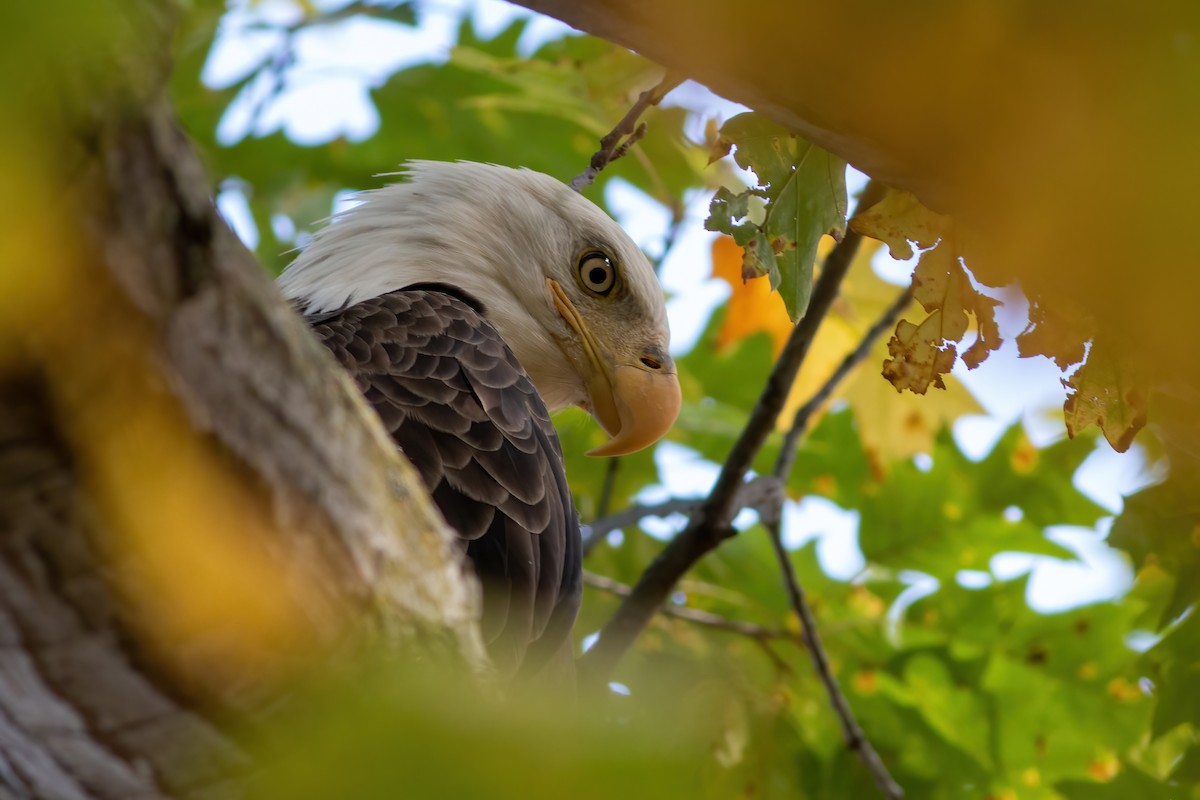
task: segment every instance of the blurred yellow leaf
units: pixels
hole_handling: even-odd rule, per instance
[[[1131,369],[1114,354],[1104,342],[1093,343],[1086,362],[1064,383],[1071,391],[1063,405],[1068,435],[1073,437],[1093,423],[1098,425],[1115,451],[1122,452],[1128,450],[1135,436],[1146,424],[1148,400],[1146,392],[1140,389]]]
[[[1033,301],[1029,308],[1029,326],[1016,339],[1020,356],[1024,358],[1042,355],[1049,357],[1064,371],[1085,358],[1085,344],[1090,337],[1075,320],[1082,316],[1076,308],[1065,314],[1059,309],[1050,309],[1044,303]]]

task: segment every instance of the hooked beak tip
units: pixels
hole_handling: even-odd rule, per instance
[[[613,373],[612,404],[616,419],[612,419],[613,413],[597,415],[597,419],[612,438],[586,454],[593,457],[625,455],[648,447],[663,437],[677,418],[681,404],[681,389],[675,372],[653,371],[630,365],[618,365]]]

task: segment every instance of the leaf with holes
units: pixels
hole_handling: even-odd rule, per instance
[[[977,320],[978,338],[962,355],[969,369],[976,367],[1002,343],[995,317],[996,300],[977,292],[961,262],[955,241],[947,235],[935,247],[924,252],[913,275],[914,297],[930,315],[919,326],[905,320],[897,324],[896,334],[889,343],[890,360],[884,362],[884,375],[898,390],[909,389],[918,394],[924,394],[931,383],[938,388],[945,388],[943,377],[953,368],[957,349],[956,345],[967,332],[971,314]]]
[[[804,313],[811,292],[813,267],[820,238],[828,233],[838,238],[844,233],[846,208],[845,162],[757,114],[745,113],[733,117],[722,126],[713,154],[733,151],[737,165],[754,171],[759,184],[736,195],[727,189],[717,191],[705,227],[732,235],[744,249],[742,268],[743,281],[769,275],[771,288],[780,291],[790,319],[795,320]],[[761,218],[749,214],[752,198],[765,200]]]
[[[921,250],[931,247],[940,239],[950,235],[953,223],[949,217],[928,210],[910,193],[891,189],[881,201],[855,214],[849,223],[851,228],[864,236],[881,241],[888,245],[892,257],[898,260],[907,260],[914,255],[910,242],[915,242]]]

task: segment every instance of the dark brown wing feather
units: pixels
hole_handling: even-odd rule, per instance
[[[565,476],[560,447],[546,407],[509,347],[473,301],[441,287],[413,287],[374,298],[337,312],[309,317],[316,334],[349,372],[398,445],[417,468],[448,523],[458,531],[484,587],[483,633],[498,667],[506,671],[533,671],[567,641],[581,596],[581,553],[578,522]]]

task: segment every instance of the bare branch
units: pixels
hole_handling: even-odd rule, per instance
[[[686,529],[670,543],[646,569],[631,593],[602,631],[600,638],[580,662],[583,681],[602,686],[656,609],[661,605],[677,582],[699,559],[735,533],[730,523],[735,512],[735,499],[754,458],[766,440],[783,406],[792,383],[809,349],[818,328],[831,306],[862,238],[849,230],[827,258],[814,288],[808,309],[791,334],[742,433],[729,455],[710,495]]]
[[[831,669],[810,608],[807,603],[788,555],[782,544],[779,519],[774,519],[767,526],[771,541],[782,570],[786,587],[794,610],[801,621],[804,641],[811,656],[817,673],[828,694],[832,705],[841,723],[847,747],[858,755],[872,776],[883,795],[891,800],[899,800],[904,797],[904,791],[893,779],[858,723]]]
[[[664,96],[682,81],[682,76],[667,73],[656,86],[642,92],[626,114],[609,133],[600,140],[600,148],[592,157],[588,167],[571,181],[571,188],[579,192],[593,183],[600,172],[610,163],[626,154],[630,146],[645,135],[646,129],[645,123],[638,124],[638,120],[645,111],[661,102]]]
[[[603,518],[608,514],[616,481],[616,477],[620,466],[621,461],[620,457],[613,457],[608,462],[602,487],[600,497],[597,504],[596,514],[598,518]]]
[[[800,642],[801,636],[783,629],[770,628],[752,623],[730,619],[704,610],[667,603],[658,609],[658,613],[671,616],[711,628],[744,635],[758,640],[777,639],[785,639]],[[620,597],[629,597],[632,592],[632,587],[605,576],[586,571],[583,575],[585,584]]]
[[[587,532],[584,541],[584,556],[588,554],[603,537],[612,531],[633,525],[647,517],[667,517],[677,513],[690,515],[705,503],[705,498],[673,498],[661,503],[649,505],[637,505],[598,520],[586,526]],[[734,503],[734,508],[738,511],[745,508],[751,508],[761,512],[782,502],[782,486],[774,477],[763,476],[741,485]]]
[[[815,670],[829,697],[831,705],[839,719],[848,748],[855,752],[871,774],[882,794],[890,800],[898,800],[904,796],[903,789],[894,780],[861,728],[829,665],[828,658],[817,630],[815,619],[789,557],[782,543],[781,528],[782,499],[777,506],[761,515],[770,537],[792,608],[802,623],[803,638],[812,659]],[[792,467],[800,440],[814,414],[852,370],[867,357],[877,339],[894,325],[897,318],[911,301],[912,292],[910,287],[904,290],[864,335],[857,347],[845,357],[834,372],[818,390],[796,413],[777,460],[773,474],[782,484]]]

